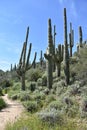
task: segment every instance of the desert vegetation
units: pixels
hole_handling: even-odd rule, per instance
[[[35,54],[34,59],[32,63],[30,63],[29,58],[30,58],[31,48],[32,44],[30,42],[28,53],[26,52],[29,29],[29,26],[27,29],[26,39],[24,43],[18,65],[15,66],[15,68],[12,68],[12,64],[10,71],[4,72],[0,75],[1,80],[0,83],[0,96],[3,94],[7,93],[9,98],[13,100],[18,100],[22,103],[26,110],[26,112],[15,123],[11,124],[7,123],[6,130],[51,130],[78,130],[87,129],[87,59],[86,61],[87,53],[87,42],[83,41],[82,28],[80,25],[79,30],[79,42],[77,46],[77,51],[73,53],[74,41],[74,29],[72,28],[72,24],[70,21],[70,26],[69,39],[68,41],[67,22],[67,15],[66,8],[64,8],[64,44],[58,44],[56,48],[56,44],[55,38],[56,34],[56,26],[54,26],[54,30],[52,34],[52,20],[48,18],[48,46],[45,53],[41,51],[40,60],[38,63],[36,60],[36,51]],[[0,97],[0,106],[2,101]]]

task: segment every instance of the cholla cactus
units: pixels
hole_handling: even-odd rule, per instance
[[[19,64],[16,70],[18,75],[20,76],[22,84],[21,89],[24,90],[25,90],[25,75],[26,71],[28,71],[33,65],[36,59],[36,51],[35,54],[34,59],[31,65],[29,63],[30,56],[32,44],[30,42],[30,44],[27,56],[26,55],[27,45],[29,30],[29,26],[27,29],[26,39],[23,45],[23,46],[20,58],[19,63]]]
[[[70,74],[69,73],[69,54],[68,49],[67,36],[67,19],[66,12],[66,8],[64,8],[64,58],[63,63],[64,61],[64,66],[65,80],[67,86],[69,83]]]
[[[53,66],[53,62],[52,58],[53,52],[53,46],[52,33],[51,20],[50,18],[48,21],[48,47],[46,53],[44,55],[45,59],[46,57],[47,63],[46,61],[47,73],[47,86],[50,90],[52,88],[53,76],[52,74],[53,70],[52,71]]]

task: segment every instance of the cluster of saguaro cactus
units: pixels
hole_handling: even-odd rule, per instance
[[[52,58],[53,52],[53,45],[52,32],[51,19],[49,19],[48,22],[48,47],[46,53],[44,55],[45,59],[46,57],[47,63],[46,61],[47,73],[47,86],[50,90],[52,88],[53,78],[53,74],[52,76],[53,70],[53,62]]]
[[[67,19],[66,12],[66,8],[64,8],[64,60],[63,58],[64,66],[65,80],[67,86],[69,83],[70,76],[69,69],[69,53],[68,49],[67,36]]]
[[[70,27],[69,40],[70,52],[70,57],[72,57],[72,49],[74,45],[74,30],[72,28],[72,23],[70,23]]]
[[[30,44],[27,56],[26,57],[27,46],[28,38],[29,30],[29,26],[27,29],[26,39],[23,45],[23,46],[20,58],[18,66],[16,70],[18,75],[20,76],[22,84],[21,89],[24,90],[25,90],[25,75],[26,71],[30,69],[33,65],[36,59],[36,51],[35,54],[34,59],[31,65],[29,63],[30,56],[32,44],[30,42]]]

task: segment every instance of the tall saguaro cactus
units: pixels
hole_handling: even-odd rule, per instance
[[[45,59],[46,57],[47,63],[46,65],[47,69],[47,86],[50,90],[52,88],[53,76],[52,74],[53,70],[52,72],[53,64],[52,58],[53,50],[53,45],[52,36],[52,32],[51,19],[49,19],[48,22],[48,47],[46,53],[44,55]]]
[[[65,80],[67,86],[69,83],[70,74],[69,73],[69,54],[68,49],[67,36],[67,19],[66,12],[66,8],[64,8],[64,58],[63,63],[64,61],[64,66]]]
[[[82,39],[83,41],[82,34],[82,28],[83,27],[79,26],[79,43],[81,48],[82,46]]]
[[[74,30],[72,28],[72,23],[70,23],[70,27],[69,40],[70,52],[70,57],[72,57],[72,49],[74,45]]]
[[[29,26],[27,29],[26,38],[25,42],[24,42],[21,54],[18,67],[17,70],[16,70],[21,79],[22,86],[21,87],[22,90],[25,90],[25,75],[26,71],[28,71],[33,65],[36,59],[36,51],[35,54],[34,59],[31,65],[29,63],[30,56],[32,44],[30,42],[29,51],[28,49],[28,53],[26,56],[27,46],[28,38],[29,30]]]
[[[55,43],[56,31],[56,26],[54,24],[54,29],[53,40],[53,44],[54,50],[53,48],[53,53],[55,56]],[[54,62],[53,65],[53,72],[55,72],[56,66]]]

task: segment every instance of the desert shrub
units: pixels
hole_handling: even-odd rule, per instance
[[[81,117],[87,117],[87,96],[83,98],[80,108]]]
[[[42,76],[42,86],[47,86],[47,74],[45,72]]]
[[[0,88],[0,96],[3,96],[2,88]]]
[[[58,86],[57,87],[57,82],[55,82],[52,87],[55,91],[56,91],[56,90]]]
[[[77,85],[78,84],[74,84],[69,87],[69,91],[70,95],[74,95],[79,94],[81,93],[79,84]]]
[[[34,96],[35,100],[41,100],[39,99],[44,100],[46,96],[45,95],[43,92],[40,92],[38,93]]]
[[[57,101],[52,101],[48,106],[49,111],[51,109],[62,110],[63,106],[63,103],[59,100]]]
[[[79,110],[78,112],[79,108],[79,104],[76,102],[75,98],[69,97],[64,97],[63,100],[64,105],[63,103],[63,110],[62,108],[63,113],[67,114],[68,117],[73,118],[77,116],[78,113],[79,115]]]
[[[46,88],[42,91],[47,95],[48,95],[50,91],[48,88]]]
[[[15,91],[20,90],[21,84],[20,82],[16,82],[18,83],[14,83],[12,87],[12,90]]]
[[[30,81],[37,81],[40,77],[41,79],[42,73],[43,72],[39,69],[31,69],[27,72],[27,76],[26,76],[29,82]]]
[[[42,86],[42,78],[39,78],[37,81],[37,86]]]
[[[45,102],[47,105],[51,102],[56,100],[54,95],[50,94],[52,95],[48,95],[46,98]]]
[[[6,107],[6,103],[5,102],[1,97],[0,99],[0,110]]]
[[[33,92],[34,90],[35,92],[36,86],[36,82],[30,82],[29,86],[29,90]]]
[[[42,123],[47,123],[52,126],[56,124],[62,124],[63,120],[62,115],[61,117],[61,113],[54,109],[49,110],[51,111],[47,111],[45,110],[37,114],[39,118],[44,122]]]
[[[23,102],[24,107],[25,107],[28,112],[33,113],[37,111],[38,109],[38,105],[36,101],[25,101],[27,102]]]
[[[19,98],[21,101],[25,101],[30,100],[32,99],[29,92],[23,91],[22,90],[19,94]]]
[[[12,100],[17,100],[18,99],[18,95],[17,94],[13,94],[11,97]]]
[[[6,80],[8,79],[4,80],[1,86],[3,87],[1,88],[7,88],[11,86],[13,86],[13,82],[10,80]]]

